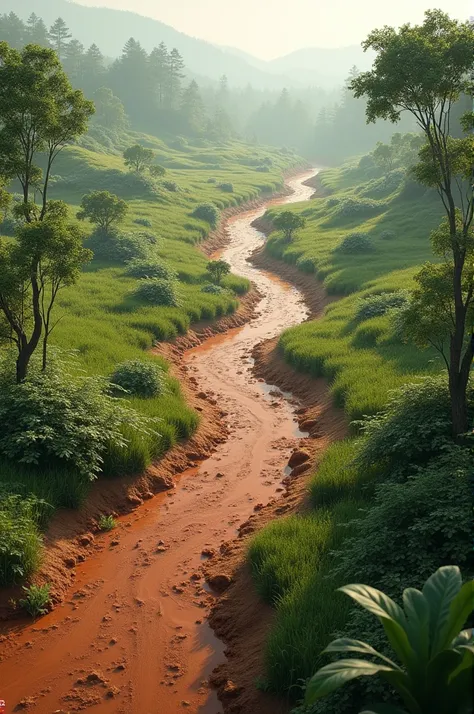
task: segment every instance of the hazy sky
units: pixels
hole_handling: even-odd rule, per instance
[[[440,8],[459,18],[468,19],[469,15],[474,15],[474,0],[131,0],[75,0],[83,5],[108,7],[129,10],[158,19],[185,33],[222,45],[232,45],[264,59],[270,59],[307,46],[322,46],[329,47],[360,43],[370,30],[385,24],[398,25],[407,21],[416,22],[421,20],[424,10],[430,8]]]

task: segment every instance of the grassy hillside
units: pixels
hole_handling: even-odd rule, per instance
[[[288,331],[282,336],[280,344],[287,360],[298,369],[329,378],[336,403],[344,407],[351,421],[376,412],[385,404],[389,391],[409,381],[415,374],[440,371],[441,365],[436,355],[402,343],[395,333],[388,313],[367,317],[363,308],[373,295],[398,293],[412,287],[412,279],[419,265],[432,257],[428,233],[441,221],[441,207],[436,195],[406,181],[397,171],[388,179],[372,178],[355,163],[323,172],[321,183],[329,197],[314,199],[310,207],[302,205],[293,209],[306,217],[307,225],[289,246],[278,234],[272,234],[266,248],[271,254],[297,266],[323,282],[329,294],[341,298],[328,307],[323,318]],[[364,235],[355,239],[356,246],[343,247],[344,240],[355,233]]]
[[[306,216],[307,224],[290,245],[276,232],[268,239],[267,252],[314,274],[338,300],[328,306],[323,317],[286,331],[279,342],[284,356],[296,369],[329,379],[335,402],[344,408],[350,420],[377,414],[375,422],[365,422],[362,435],[331,446],[308,485],[313,512],[273,523],[256,536],[250,548],[249,559],[257,589],[278,611],[265,651],[268,688],[298,701],[304,681],[328,660],[320,653],[336,635],[354,637],[383,648],[380,628],[354,610],[336,587],[348,582],[365,582],[398,598],[403,587],[417,586],[441,564],[458,563],[467,575],[472,569],[472,523],[469,494],[472,461],[469,450],[452,445],[446,382],[438,377],[407,388],[393,402],[389,392],[428,374],[439,375],[443,366],[435,354],[403,343],[397,330],[397,310],[405,301],[418,265],[432,257],[428,233],[441,222],[441,208],[435,196],[410,183],[400,171],[383,178],[366,173],[356,162],[321,174],[325,196],[290,209]],[[352,687],[319,703],[304,714],[353,714],[380,692]]]
[[[157,341],[173,339],[198,321],[215,319],[235,311],[239,296],[249,289],[249,281],[230,275],[225,278],[221,289],[209,293],[210,277],[206,271],[207,259],[198,246],[211,230],[209,223],[192,217],[197,205],[211,202],[221,209],[239,205],[264,193],[268,194],[283,186],[283,171],[295,167],[301,160],[292,155],[235,142],[211,148],[203,141],[197,146],[188,145],[184,140],[165,142],[155,138],[131,133],[118,137],[92,131],[78,146],[67,147],[56,162],[50,198],[66,200],[74,221],[83,195],[94,189],[109,190],[127,201],[130,209],[121,231],[136,238],[140,245],[149,244],[153,259],[158,260],[176,275],[177,303],[172,307],[153,306],[134,294],[140,280],[128,276],[126,261],[107,254],[93,260],[85,269],[76,285],[64,289],[58,298],[55,316],[59,321],[51,339],[51,346],[73,352],[78,359],[71,368],[74,373],[110,377],[118,364],[130,360],[157,361],[146,353]],[[198,415],[187,407],[177,382],[168,376],[164,392],[152,398],[127,397],[133,407],[145,417],[159,418],[158,436],[153,429],[143,433],[127,433],[128,445],[122,449],[114,449],[106,455],[103,472],[109,476],[140,473],[179,439],[189,436],[197,427]],[[54,507],[77,507],[88,491],[83,478],[66,468],[32,468],[4,460],[0,465],[0,488],[10,493],[33,494]],[[158,182],[129,172],[124,165],[122,150],[138,141],[154,149],[157,161],[166,168],[166,175]],[[50,507],[41,510],[40,525],[44,525],[45,513],[52,514]],[[221,183],[232,184],[232,191],[221,189]],[[93,225],[85,223],[86,232],[93,233]],[[169,368],[162,360],[157,360],[164,370]]]

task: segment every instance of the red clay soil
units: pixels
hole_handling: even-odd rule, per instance
[[[0,627],[0,697],[7,700],[7,712],[30,707],[38,714],[79,711],[92,706],[101,713],[174,714],[184,708],[193,714],[218,714],[222,710],[216,695],[209,687],[210,674],[218,664],[224,667],[213,679],[227,711],[249,714],[286,711],[255,689],[254,680],[262,671],[261,654],[271,612],[255,597],[244,562],[245,537],[269,520],[302,507],[306,463],[284,476],[285,467],[295,451],[305,449],[315,460],[328,442],[345,434],[344,416],[333,409],[324,383],[295,375],[276,355],[274,338],[285,328],[307,318],[310,312],[300,293],[285,280],[251,266],[247,261],[263,241],[250,223],[264,212],[263,207],[234,218],[228,225],[229,246],[224,254],[236,271],[250,278],[259,290],[247,296],[237,314],[214,325],[201,325],[172,345],[160,345],[160,352],[171,359],[189,400],[202,414],[202,422],[194,439],[171,452],[141,478],[96,483],[84,509],[78,513],[57,514],[47,535],[46,559],[37,582],[52,582],[55,600],[62,604],[35,624],[19,616]],[[97,532],[98,514],[127,512],[135,506],[133,513],[118,518],[118,527],[108,535]],[[221,591],[226,593],[212,613],[212,624],[226,642],[228,659],[225,663],[224,646],[214,635],[206,618]],[[310,198],[302,183],[305,177],[291,182],[296,192],[289,200]],[[289,399],[276,387],[277,383],[294,393]],[[320,309],[326,298],[320,293]],[[203,566],[211,582],[203,578]],[[213,248],[221,247],[222,236]]]

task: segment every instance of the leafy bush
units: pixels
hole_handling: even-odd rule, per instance
[[[18,220],[10,216],[6,216],[0,223],[0,235],[11,236],[15,236],[17,228],[19,224]]]
[[[180,189],[179,185],[175,182],[170,180],[162,181],[162,185],[167,191],[172,192],[178,192],[181,190]]]
[[[358,254],[372,252],[374,249],[373,243],[369,235],[365,233],[354,232],[346,236],[336,249],[337,252],[348,254]]]
[[[210,184],[215,184],[217,183],[217,179],[211,177],[207,179],[207,183]]]
[[[22,587],[25,593],[25,597],[19,600],[20,606],[34,618],[47,614],[51,603],[51,598],[50,596],[51,584],[46,584],[41,586],[36,585],[32,585],[29,587]]]
[[[197,206],[194,210],[192,215],[197,218],[203,220],[207,222],[214,228],[216,227],[219,219],[219,212],[215,205],[211,203],[204,203]]]
[[[208,284],[210,285],[206,285],[201,288],[201,292],[209,294],[219,295],[225,293],[226,289],[220,285],[212,284]]]
[[[340,199],[335,197],[334,197],[327,199],[326,204],[327,208],[332,208],[340,204]]]
[[[405,290],[398,290],[400,291],[383,293],[376,295],[370,295],[359,300],[355,316],[357,320],[361,321],[384,315],[391,309],[404,307],[409,302],[409,292]]]
[[[138,298],[142,299],[151,304],[157,306],[178,307],[180,303],[177,291],[176,282],[171,280],[167,280],[162,278],[151,278],[153,279],[142,280],[136,289],[135,294]]]
[[[347,198],[340,202],[339,208],[337,212],[339,216],[352,218],[353,217],[363,217],[375,215],[385,208],[385,204],[375,200],[365,199]]]
[[[179,150],[186,150],[188,146],[188,142],[184,137],[178,136],[171,142],[170,147]]]
[[[389,230],[384,230],[380,235],[380,239],[383,240],[392,240],[396,238],[396,234],[395,231]]]
[[[147,258],[150,252],[151,243],[148,237],[153,234],[141,233],[125,233],[117,231],[106,233],[100,231],[96,231],[88,242],[88,246],[97,258],[113,262],[124,263],[128,262],[134,259],[143,259]]]
[[[116,521],[112,515],[104,516],[106,515],[101,515],[99,519],[98,526],[101,531],[105,532],[109,532],[114,529],[115,529],[117,524]]]
[[[132,260],[127,264],[126,275],[132,277],[141,279],[150,278],[162,278],[170,281],[176,279],[177,275],[170,267],[163,263],[153,259],[141,260]]]
[[[234,187],[232,183],[220,183],[219,186],[220,190],[227,193],[233,193],[234,191]]]
[[[21,579],[30,575],[36,568],[39,563],[42,541],[38,531],[37,520],[38,501],[34,497],[0,492],[0,586],[11,585]]]
[[[270,173],[270,167],[266,165],[260,165],[262,166],[257,166],[255,170],[258,172],[265,173]]]
[[[135,224],[150,228],[152,227],[152,223],[149,219],[143,218],[138,218],[134,220],[134,222]]]
[[[17,385],[15,381],[13,365],[6,362],[0,374],[0,455],[17,462],[45,467],[64,466],[78,473],[85,479],[93,480],[100,471],[106,451],[111,444],[123,449],[127,443],[122,434],[122,428],[125,423],[129,429],[149,432],[149,422],[120,401],[108,395],[108,384],[100,378],[74,378],[67,370],[65,365],[56,358],[50,360],[48,371],[42,372],[33,364],[27,380]]]
[[[150,362],[145,362],[137,360],[125,362],[119,365],[111,376],[110,381],[112,385],[117,385],[131,395],[145,397],[153,397],[162,394],[165,389],[166,382],[164,373],[161,367]]]
[[[383,177],[382,178],[374,179],[367,184],[360,195],[376,198],[381,198],[387,196],[400,187],[405,177],[405,171],[402,169],[395,169]]]
[[[443,450],[451,438],[451,415],[448,385],[445,377],[426,377],[418,383],[410,383],[393,392],[385,408],[374,416],[367,418],[359,424],[366,437],[357,458],[362,468],[369,467],[375,464],[381,464],[387,471],[404,469],[407,464],[415,464]],[[469,398],[472,405],[472,393]]]

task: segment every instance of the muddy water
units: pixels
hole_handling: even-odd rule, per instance
[[[6,699],[7,712],[13,712],[22,699],[37,714],[76,711],[90,708],[99,713],[174,714],[182,710],[195,714],[219,714],[221,707],[206,681],[212,669],[224,659],[223,645],[215,638],[204,618],[212,597],[199,575],[204,548],[214,548],[234,537],[239,524],[246,520],[258,503],[266,503],[281,492],[281,482],[291,450],[305,437],[298,429],[294,416],[294,404],[272,386],[259,383],[252,377],[251,349],[257,344],[304,320],[308,312],[299,292],[287,284],[251,266],[246,259],[263,242],[263,236],[250,225],[266,209],[259,209],[237,217],[229,226],[231,240],[222,257],[232,265],[232,271],[250,278],[264,295],[255,318],[247,326],[207,341],[204,345],[187,353],[188,367],[203,391],[212,390],[227,413],[232,436],[200,467],[183,474],[174,492],[156,497],[120,523],[115,531],[101,538],[96,553],[77,570],[76,584],[65,603],[32,626],[19,623],[9,640],[0,641],[0,699]],[[302,184],[314,171],[289,182],[294,194],[279,203],[308,200],[314,190]]]

